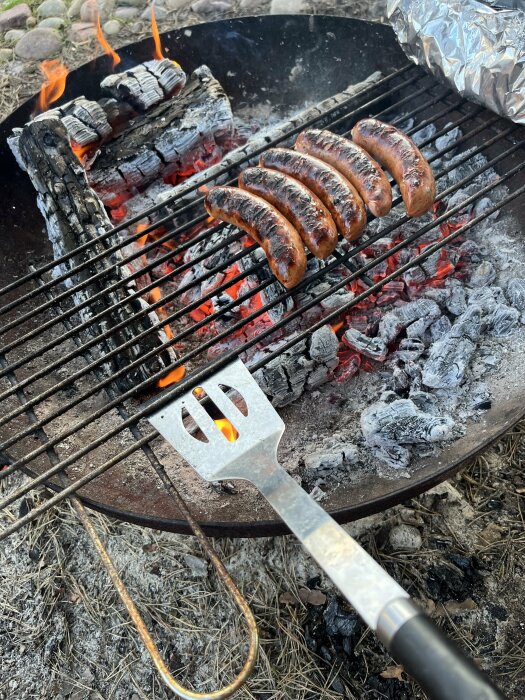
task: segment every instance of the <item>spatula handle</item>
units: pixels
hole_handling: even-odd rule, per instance
[[[277,466],[259,470],[253,481],[275,510],[312,556],[337,586],[363,619],[377,634],[393,655],[418,682],[433,700],[504,700],[503,696],[492,685],[486,676],[453,645],[414,604],[405,590],[394,581],[364,549],[313,500],[285,470]]]

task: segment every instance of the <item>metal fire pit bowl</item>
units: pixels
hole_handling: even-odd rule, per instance
[[[234,107],[267,99],[273,104],[288,107],[318,101],[343,89],[349,84],[362,80],[377,69],[387,74],[407,64],[390,28],[357,20],[319,16],[267,16],[213,22],[165,33],[162,42],[168,56],[176,58],[188,72],[205,62],[226,89]],[[525,415],[522,387],[518,383],[514,392],[495,392],[493,406],[478,423],[469,425],[465,436],[431,458],[417,461],[411,466],[411,477],[392,480],[369,474],[356,485],[335,487],[322,504],[340,522],[347,522],[382,510],[423,492],[456,472],[473,456],[499,437]],[[27,177],[17,166],[6,144],[6,138],[13,128],[28,120],[34,103],[30,100],[13,113],[0,127],[0,191],[6,214],[0,219],[0,288],[29,271],[29,267],[49,259],[50,248],[36,204],[35,192]],[[146,473],[130,484],[125,481],[126,463],[119,463],[80,491],[81,498],[88,506],[120,519],[159,529],[188,534],[189,526],[177,511],[168,493],[159,487],[154,472]],[[204,507],[189,503],[195,517],[210,535],[239,537],[283,534],[288,531],[267,505],[253,493],[244,491],[233,497],[212,498]],[[95,99],[101,78],[108,73],[108,58],[104,56],[71,72],[63,101],[81,94]],[[152,42],[148,39],[119,50],[124,68],[151,58]],[[523,201],[515,200],[509,207],[520,221],[525,221]],[[494,156],[502,146],[500,142],[488,157]],[[281,413],[286,423],[286,409]]]

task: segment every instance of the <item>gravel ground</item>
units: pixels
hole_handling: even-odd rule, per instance
[[[456,478],[410,502],[349,526],[349,531],[401,582],[443,628],[503,686],[510,700],[522,700],[525,671],[525,589],[523,570],[525,539],[522,507],[525,494],[524,422],[475,460]],[[0,602],[0,699],[163,700],[173,696],[162,687],[134,633],[117,596],[69,505],[63,505],[4,544],[0,550],[0,575],[4,593]],[[424,697],[358,620],[292,538],[271,538],[256,540],[218,540],[213,543],[255,611],[263,642],[255,673],[238,698],[264,700],[321,700],[380,698],[398,700]],[[180,680],[202,692],[233,678],[245,651],[242,623],[193,538],[146,530],[94,515],[94,520],[170,668]],[[217,17],[268,12],[317,11],[381,18],[385,3],[309,3],[302,0],[183,2],[157,2],[160,30]],[[41,80],[37,62],[17,58],[4,34],[0,57],[0,116],[5,116],[35,91]],[[61,57],[71,69],[91,58],[97,51],[91,39],[80,41],[72,39],[72,3],[65,12],[64,27],[59,30]],[[138,9],[110,40],[117,47],[149,34],[148,21],[137,18],[144,9],[143,0],[126,0],[120,6]],[[4,525],[48,495],[43,490],[1,516]],[[118,15],[119,5],[106,4],[106,23]],[[20,485],[20,477],[0,486],[2,494]],[[37,4],[31,3],[30,17],[38,18]]]

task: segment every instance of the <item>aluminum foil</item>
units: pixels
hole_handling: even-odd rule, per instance
[[[497,1],[484,3],[473,0],[388,0],[387,13],[400,44],[409,58],[418,64],[429,68],[433,73],[446,79],[461,94],[516,122],[525,123],[525,12],[521,9],[495,9],[500,6]],[[522,0],[514,4],[521,7]]]

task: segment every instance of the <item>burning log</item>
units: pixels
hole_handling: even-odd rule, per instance
[[[109,203],[124,192],[132,195],[136,188],[145,186],[157,178],[166,177],[173,173],[194,172],[196,163],[204,163],[211,157],[216,157],[218,148],[223,141],[232,134],[233,126],[233,117],[229,101],[223,89],[206,66],[202,66],[193,72],[188,83],[177,97],[161,103],[137,118],[117,136],[106,144],[103,154],[96,160],[88,174],[88,180],[91,186],[99,195],[104,203]]]
[[[108,240],[98,241],[98,235],[112,227],[100,200],[87,184],[85,173],[71,149],[64,124],[57,116],[49,116],[31,122],[22,129],[19,141],[21,159],[37,191],[38,206],[46,221],[48,233],[56,257],[69,253],[86,242],[90,243],[90,255],[101,253],[112,243]],[[88,281],[97,273],[106,271],[105,278],[88,285],[81,291],[75,293],[75,303],[80,304],[117,281],[118,287],[79,311],[80,319],[87,324],[91,318],[114,304],[119,306],[98,321],[97,327],[89,326],[89,332],[95,337],[125,320],[127,324],[100,342],[99,351],[105,354],[155,324],[160,324],[158,316],[150,311],[137,320],[132,316],[148,306],[140,297],[129,302],[129,296],[137,290],[136,282],[126,280],[130,270],[117,266],[122,257],[114,252],[110,258],[105,257],[70,277],[73,283]],[[151,333],[113,358],[104,366],[108,373],[121,369],[161,344],[167,337],[160,327]],[[147,366],[139,366],[118,381],[122,389],[131,388],[165,367],[175,359],[173,351],[166,351],[149,360]],[[64,272],[85,261],[85,252],[63,263]]]
[[[186,83],[186,73],[167,58],[161,60],[153,60],[142,63],[124,72],[107,76],[101,83],[101,87],[104,92],[118,101],[128,103],[138,111],[143,112],[162,101],[178,94],[184,87]]]

